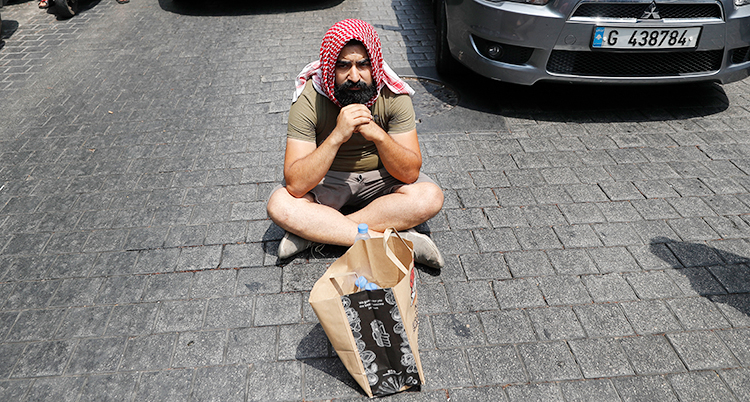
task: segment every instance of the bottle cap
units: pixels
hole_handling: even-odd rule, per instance
[[[363,234],[368,233],[368,225],[365,223],[360,223],[358,226],[358,233],[362,233]]]

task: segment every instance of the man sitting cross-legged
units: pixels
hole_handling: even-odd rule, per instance
[[[388,226],[403,232],[434,217],[442,209],[443,197],[441,189],[428,177],[420,172],[422,161],[415,125],[415,115],[410,96],[414,91],[382,61],[380,41],[373,27],[360,20],[348,19],[335,24],[326,34],[322,43],[319,61],[309,64],[298,77],[294,101],[290,109],[284,167],[285,183],[272,193],[267,206],[268,214],[275,223],[287,231],[279,246],[279,258],[287,258],[310,247],[313,242],[346,246],[353,245],[358,223],[368,223],[371,237],[381,237]],[[429,237],[412,229],[401,235],[413,242],[416,262],[435,268],[442,268],[444,260],[436,246]],[[356,210],[346,215],[339,211],[344,207]]]

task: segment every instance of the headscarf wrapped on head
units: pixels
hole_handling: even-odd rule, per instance
[[[326,97],[338,106],[343,107],[334,96],[335,80],[335,69],[338,56],[345,45],[352,40],[356,40],[362,43],[366,49],[370,60],[373,81],[377,87],[378,91],[365,105],[370,108],[376,101],[383,86],[388,86],[391,91],[396,94],[414,94],[414,90],[401,79],[397,75],[383,60],[381,44],[376,31],[369,23],[356,19],[346,19],[335,24],[327,31],[322,42],[320,52],[320,59],[310,63],[301,71],[296,80],[296,87],[293,99],[293,103],[298,98],[305,86],[307,80],[312,78],[313,84],[317,92]]]

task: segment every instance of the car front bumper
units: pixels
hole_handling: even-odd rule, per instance
[[[446,13],[448,20],[448,42],[452,55],[463,64],[480,74],[497,80],[529,85],[542,81],[624,84],[712,81],[727,83],[743,79],[750,74],[750,5],[735,7],[732,0],[691,2],[720,8],[719,15],[713,18],[648,20],[633,18],[605,18],[574,15],[579,6],[588,2],[553,0],[545,6],[508,2],[492,2],[484,0],[446,0]],[[596,26],[652,28],[675,28],[700,26],[702,31],[696,48],[688,50],[592,50],[593,34]],[[503,49],[502,56],[493,58],[486,52],[489,45],[498,45]],[[642,1],[613,1],[605,4],[649,6]],[[654,67],[632,71],[628,64]],[[676,4],[680,1],[665,1],[657,4]]]

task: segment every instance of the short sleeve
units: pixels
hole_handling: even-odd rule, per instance
[[[408,132],[416,128],[415,113],[410,95],[405,94],[397,95],[390,99],[388,107],[389,118],[388,125],[388,134],[398,134]]]
[[[317,116],[311,99],[306,89],[299,98],[291,105],[288,118],[287,138],[289,138],[312,142],[316,142],[316,132]]]

